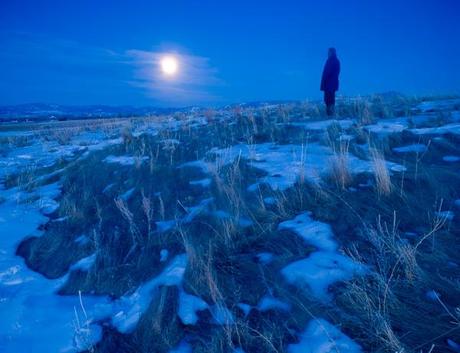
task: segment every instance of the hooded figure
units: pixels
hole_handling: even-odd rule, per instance
[[[324,92],[324,101],[326,105],[327,109],[327,115],[329,116],[334,114],[335,98],[335,92],[338,91],[339,87],[340,61],[338,60],[335,48],[329,48],[328,54],[328,58],[324,67],[322,75],[320,90]]]

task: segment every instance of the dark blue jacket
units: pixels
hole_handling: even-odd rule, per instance
[[[322,76],[320,90],[323,91],[333,92],[338,91],[339,87],[340,62],[336,56],[332,56],[328,58],[324,67]]]

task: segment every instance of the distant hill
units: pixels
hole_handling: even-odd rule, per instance
[[[69,120],[87,118],[107,118],[130,117],[164,114],[170,114],[176,112],[191,112],[209,109],[204,107],[192,106],[181,108],[164,108],[148,106],[140,107],[128,106],[90,105],[63,105],[40,103],[0,106],[0,122],[24,121]],[[236,106],[257,108],[274,104],[285,104],[295,102],[293,101],[272,101],[268,102],[252,102],[233,104],[222,107],[226,109]]]
[[[0,106],[0,122],[27,121],[68,120],[91,118],[111,118],[143,116],[165,114],[171,114],[177,112],[192,112],[210,109],[206,107],[192,106],[180,108],[171,107],[167,108],[156,107],[150,106],[136,107],[128,105],[120,106],[98,105],[65,105],[41,103],[29,103],[31,104],[10,105]],[[458,98],[458,96],[440,96],[414,97],[406,96],[397,92],[390,91],[376,94],[353,97],[339,95],[337,98],[338,102],[350,102],[355,100],[365,99],[372,100],[376,98],[380,99],[381,103],[388,104],[393,104],[398,101],[404,102],[410,99],[414,101],[428,101],[453,98]],[[224,109],[231,109],[235,107],[250,108],[273,107],[278,105],[299,103],[299,100],[270,100],[266,101],[253,101],[229,104],[219,108]],[[321,103],[321,100],[312,100],[313,103]]]
[[[158,114],[167,114],[175,111],[188,110],[193,108],[185,108],[181,109],[173,108],[144,107],[122,106],[94,105],[85,105],[81,106],[75,105],[62,105],[39,103],[28,104],[0,106],[0,121],[29,120],[46,120],[55,119],[60,120],[82,118],[108,118],[123,117],[142,116]]]

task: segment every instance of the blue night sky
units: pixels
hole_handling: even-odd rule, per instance
[[[228,103],[260,100],[315,99],[320,98],[319,83],[328,47],[335,46],[342,64],[340,94],[352,95],[397,91],[409,94],[460,93],[460,0],[310,1],[140,1],[0,0],[0,104],[15,104],[37,102],[64,104],[88,104],[182,106],[192,104],[217,105]],[[165,54],[173,55],[179,60],[179,75],[166,79],[158,69],[158,63]]]

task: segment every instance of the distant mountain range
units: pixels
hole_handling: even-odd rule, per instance
[[[85,105],[81,106],[73,105],[62,105],[39,103],[33,103],[31,104],[12,105],[6,106],[0,106],[0,121],[29,120],[50,120],[54,119],[59,120],[83,118],[109,118],[122,117],[143,116],[159,114],[165,114],[180,111],[188,111],[199,108],[189,107],[180,109],[176,108],[143,107],[123,106],[93,105]]]
[[[129,106],[89,105],[66,105],[39,103],[0,106],[0,122],[28,121],[29,120],[37,121],[56,120],[66,120],[90,118],[106,118],[129,117],[143,116],[165,114],[170,114],[176,112],[185,112],[200,111],[208,109],[204,107],[192,106],[181,108],[164,108],[148,106],[140,107]],[[237,106],[248,108],[257,108],[259,107],[298,102],[294,100],[272,100],[270,101],[257,101],[226,105],[220,108],[227,109]],[[391,91],[372,95],[357,97],[351,97],[341,96],[337,98],[343,101],[351,101],[366,97],[368,98],[377,96],[387,102],[395,101],[395,100],[406,97],[400,93]],[[434,97],[419,97],[419,100],[430,100]]]
[[[146,107],[123,106],[93,105],[64,105],[40,103],[27,104],[0,106],[0,122],[26,121],[31,120],[35,121],[48,120],[67,120],[87,118],[106,118],[129,117],[168,114],[176,112],[189,112],[209,109],[207,108],[193,106],[181,108],[164,108],[145,106]],[[222,108],[227,109],[237,105],[244,107],[257,107],[265,105],[286,103],[294,101],[274,101],[272,102],[252,102],[229,105]]]

